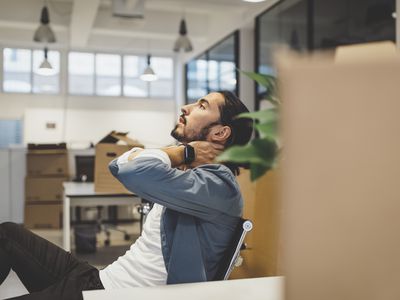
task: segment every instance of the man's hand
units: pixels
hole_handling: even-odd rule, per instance
[[[190,142],[189,145],[193,147],[195,151],[195,159],[190,165],[191,168],[206,164],[210,164],[214,162],[215,158],[224,150],[224,146],[220,144],[204,141],[193,141],[195,142]]]

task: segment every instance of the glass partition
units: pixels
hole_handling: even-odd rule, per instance
[[[235,32],[224,39],[214,46],[212,47],[196,58],[190,61],[186,65],[186,103],[192,103],[196,101],[201,97],[213,91],[222,90],[229,90],[237,94],[239,86],[238,83],[238,75],[236,69],[239,66],[238,61],[238,32]]]
[[[256,72],[272,75],[276,75],[272,60],[273,49],[283,45],[297,51],[331,50],[338,46],[375,41],[391,40],[395,42],[396,0],[316,0],[282,0],[257,17],[256,22],[255,56]],[[267,94],[264,88],[256,86],[256,108],[259,109],[261,101]]]

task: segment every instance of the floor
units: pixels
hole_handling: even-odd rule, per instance
[[[80,259],[87,262],[100,269],[111,263],[127,251],[139,235],[140,231],[140,222],[132,222],[134,223],[125,224],[118,226],[122,229],[126,230],[130,236],[130,240],[126,241],[123,233],[117,231],[111,230],[110,240],[111,240],[110,246],[104,246],[104,243],[106,236],[103,232],[96,235],[97,243],[97,248],[96,253],[90,254],[76,254],[74,247],[74,241],[72,236],[71,246],[73,247],[71,252],[77,256]],[[22,295],[27,293],[27,291],[20,281],[15,273],[12,270],[4,283],[0,287],[0,299]],[[32,231],[61,247],[62,245],[62,230],[32,230]]]

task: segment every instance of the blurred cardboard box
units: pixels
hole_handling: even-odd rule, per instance
[[[95,188],[95,192],[104,193],[130,193],[110,172],[108,166],[111,161],[124,153],[134,147],[145,147],[136,140],[127,137],[127,133],[112,131],[97,143],[95,151],[95,177],[94,182]]]
[[[25,177],[25,195],[27,203],[31,202],[44,201],[62,201],[63,193],[63,189],[62,182],[68,181],[68,177]]]
[[[295,300],[378,299],[399,299],[400,291],[399,281],[400,275],[400,231],[400,190],[399,186],[400,172],[400,124],[399,120],[400,104],[399,88],[400,72],[400,57],[393,44],[346,46],[338,50],[336,61],[321,57],[313,58],[296,55],[286,55],[278,58],[278,70],[282,103],[282,137],[284,144],[282,158],[282,253],[287,299]]]
[[[28,144],[27,161],[27,176],[68,176],[68,159],[66,146],[65,142],[60,144]]]
[[[25,219],[24,223],[27,228],[34,229],[46,228],[51,229],[57,229],[61,228],[62,220],[62,204],[25,204]]]

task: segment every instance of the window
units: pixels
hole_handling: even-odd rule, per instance
[[[117,55],[109,54],[97,54],[96,57],[96,95],[107,96],[121,96],[121,56]]]
[[[21,121],[19,120],[0,120],[0,148],[7,147],[11,145],[12,144],[21,144],[22,142],[22,130]]]
[[[151,57],[151,65],[154,71],[158,78],[156,81],[150,82],[150,96],[156,98],[172,98],[174,95],[173,69],[173,63],[172,59],[168,58],[160,57]]]
[[[68,59],[68,71],[69,75],[68,86],[70,94],[89,95],[94,95],[94,53],[70,52]]]
[[[27,93],[31,92],[31,50],[25,49],[5,48],[3,51],[3,60],[4,64],[3,69],[3,91],[8,92],[12,92]]]
[[[336,46],[386,40],[395,41],[395,19],[392,14],[396,11],[395,0],[334,0],[284,0],[273,6],[256,18],[256,72],[274,75],[275,71],[272,61],[272,52],[274,47],[278,45],[285,45],[294,50],[303,52],[324,49],[334,49]],[[256,109],[260,108],[260,102],[266,95],[266,90],[258,85],[257,90]]]
[[[59,84],[60,58],[60,53],[57,51],[48,51],[48,59],[53,69],[53,73],[49,76],[41,75],[37,72],[44,58],[44,50],[19,49],[15,48],[4,48],[3,53],[3,59],[4,63],[3,70],[3,92],[28,93],[50,93],[52,94],[59,93],[60,88]]]
[[[238,78],[236,70],[238,66],[238,32],[235,32],[226,38],[197,58],[192,60],[186,64],[186,77],[187,87],[186,102],[191,103],[210,92],[220,90],[229,90],[238,93],[238,86],[237,82]]]
[[[51,75],[41,75],[37,72],[44,58],[44,50],[33,50],[33,93],[41,93],[54,94],[59,92],[60,88],[59,74],[60,72],[60,53],[57,51],[48,51],[48,60],[52,67],[53,71]]]
[[[148,97],[161,98],[172,98],[174,95],[173,62],[172,58],[164,57],[152,57],[151,61],[151,65],[158,76],[157,80],[149,83],[141,80],[140,76],[148,64],[145,56],[105,54],[99,54],[75,52],[69,53],[69,93],[77,95],[123,96],[128,97],[139,97],[144,98]]]
[[[141,75],[140,71],[145,69],[147,63],[145,57],[133,56],[124,56],[124,85],[123,92],[124,96],[133,97],[148,97],[148,86],[147,82],[141,80],[139,77]]]

